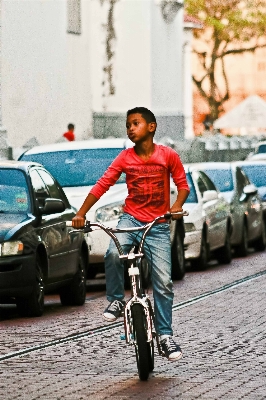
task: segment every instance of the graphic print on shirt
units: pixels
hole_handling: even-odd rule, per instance
[[[127,173],[131,182],[132,186],[129,194],[134,202],[138,204],[147,204],[147,203],[151,206],[162,206],[165,202],[165,194],[164,190],[165,178],[164,178],[166,170],[163,166],[155,165],[145,165],[147,166],[139,165],[141,166],[135,165],[137,166],[130,166],[127,171]]]

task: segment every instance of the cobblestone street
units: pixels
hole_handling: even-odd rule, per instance
[[[51,400],[112,399],[116,400],[127,399],[240,399],[257,400],[266,398],[266,379],[265,375],[266,359],[266,318],[265,314],[266,296],[266,275],[261,275],[240,284],[239,280],[265,270],[266,253],[254,253],[243,259],[233,259],[232,264],[225,266],[211,265],[205,272],[189,271],[182,282],[175,281],[175,293],[173,319],[174,332],[179,334],[179,342],[183,351],[183,359],[175,363],[171,363],[156,354],[154,371],[147,382],[139,381],[133,347],[129,347],[120,338],[124,328],[120,326],[99,335],[93,335],[58,345],[52,346],[17,357],[13,357],[0,361],[0,400],[26,400],[41,399]],[[1,322],[0,356],[56,339],[75,334],[104,325],[101,314],[106,303],[104,291],[97,294],[88,292],[85,308],[61,308],[59,301],[47,296],[45,315],[35,320],[20,319],[16,316],[9,316],[6,310]],[[214,290],[235,281],[239,281],[236,285],[192,302],[181,308],[177,306],[181,302]]]

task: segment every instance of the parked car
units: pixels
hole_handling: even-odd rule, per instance
[[[256,187],[251,182],[247,176],[237,163],[218,162],[214,163],[199,163],[197,167],[204,171],[210,177],[221,193],[230,205],[232,215],[233,227],[231,241],[237,255],[245,257],[248,253],[248,245],[252,243],[253,247],[259,251],[264,251],[266,243],[265,231],[263,221],[262,203]]]
[[[24,316],[41,316],[44,309],[44,294],[50,290],[59,292],[62,305],[83,305],[86,297],[86,271],[89,259],[89,250],[82,232],[74,232],[72,228],[66,227],[66,222],[72,219],[75,214],[74,210],[70,205],[61,187],[48,171],[39,164],[31,162],[5,161],[0,161],[0,302],[5,303],[15,299],[19,313]]]
[[[266,141],[259,141],[255,146],[255,147],[254,151],[249,154],[247,158],[247,160],[266,160]]]
[[[244,172],[248,177],[251,183],[252,183],[257,187],[258,191],[259,194],[261,198],[263,211],[264,220],[265,228],[266,226],[266,157],[265,160],[258,161],[250,159],[251,160],[242,161],[238,161],[234,163],[239,166]]]
[[[206,268],[208,261],[212,258],[218,259],[220,263],[231,263],[231,243],[230,239],[231,235],[232,227],[230,208],[227,202],[219,192],[209,177],[199,168],[193,164],[185,165],[187,180],[190,187],[190,193],[186,202],[184,208],[189,211],[189,216],[185,218],[185,239],[184,243],[185,247],[185,258],[190,261],[193,267],[200,269]]]
[[[86,197],[92,187],[101,176],[117,155],[124,149],[133,145],[133,143],[127,139],[94,139],[86,141],[63,143],[35,147],[22,155],[19,160],[29,160],[39,162],[48,170],[52,173],[61,185],[71,204],[75,209],[79,209]],[[88,220],[106,223],[110,227],[116,227],[119,216],[123,213],[123,207],[125,199],[127,195],[127,188],[124,174],[122,174],[118,182],[105,193],[91,209],[86,216]],[[110,239],[102,230],[95,230],[88,238],[91,247],[90,258],[90,264],[87,277],[92,278],[99,272],[104,272],[104,256],[108,246]],[[185,235],[184,230],[183,219],[171,223],[172,258],[173,262],[173,279],[182,279],[185,273],[185,265],[183,244]],[[174,185],[171,189],[172,204],[176,198],[176,190]]]

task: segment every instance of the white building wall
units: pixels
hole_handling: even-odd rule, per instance
[[[60,138],[70,121],[75,124],[77,138],[88,136],[91,131],[91,99],[89,55],[89,28],[90,2],[83,0],[81,5],[82,9],[82,35],[75,35],[67,33],[67,2],[60,0],[2,0],[2,107],[3,123],[7,129],[9,143],[13,146],[21,146],[31,138],[35,136],[41,144],[54,142]]]

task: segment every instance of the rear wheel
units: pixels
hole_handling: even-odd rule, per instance
[[[135,341],[135,348],[138,371],[140,380],[147,380],[149,376],[149,372],[153,370],[154,366],[154,362],[153,343],[151,344],[147,342],[146,319],[143,308],[140,304],[133,304],[132,308],[133,328]]]
[[[73,279],[70,285],[68,285],[62,289],[61,288],[60,295],[60,300],[62,305],[67,305],[80,306],[84,304],[86,297],[86,273],[85,262],[84,258],[80,255],[78,270]]]
[[[200,251],[200,255],[198,258],[191,260],[191,264],[193,268],[200,270],[203,270],[207,268],[208,258],[208,249],[206,239],[204,235],[204,233],[202,233],[201,246]]]
[[[232,258],[231,245],[230,234],[231,233],[227,232],[224,246],[218,250],[218,259],[219,263],[223,264],[227,264],[231,263]]]
[[[42,315],[44,310],[44,285],[43,274],[39,254],[36,258],[35,275],[35,279],[32,292],[30,296],[26,298],[17,298],[16,301],[18,311],[21,316],[32,317],[37,317]]]
[[[242,235],[240,243],[236,248],[236,255],[240,257],[246,257],[248,254],[248,236],[247,227],[245,223],[243,225]]]

